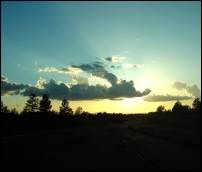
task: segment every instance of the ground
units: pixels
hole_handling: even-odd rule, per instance
[[[37,169],[76,170],[131,170],[200,170],[201,166],[201,149],[200,145],[201,131],[201,114],[180,114],[176,115],[172,114],[166,115],[151,115],[147,115],[130,117],[121,122],[113,122],[107,123],[104,121],[97,123],[92,122],[87,125],[78,125],[64,128],[38,131],[5,136],[2,138],[3,148],[3,164],[5,169]]]

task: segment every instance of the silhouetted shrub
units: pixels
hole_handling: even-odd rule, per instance
[[[82,107],[79,106],[75,111],[75,115],[81,115],[83,111]]]
[[[157,107],[157,112],[161,113],[164,112],[165,112],[165,107],[161,105]]]
[[[181,112],[183,108],[183,107],[180,101],[177,101],[174,105],[172,109],[172,112]]]

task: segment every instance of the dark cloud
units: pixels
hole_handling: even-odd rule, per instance
[[[27,88],[22,94],[22,95],[27,96],[31,94],[29,93],[34,93],[38,96],[42,96],[44,94],[48,94],[50,98],[55,99],[62,100],[60,99],[66,98],[69,100],[82,100],[103,99],[115,99],[125,97],[138,97],[147,95],[150,91],[151,90],[147,89],[143,92],[136,91],[133,85],[133,81],[126,82],[128,81],[123,80],[119,83],[115,84],[108,88],[108,87],[102,85],[98,85],[98,84],[94,86],[84,82],[79,84],[79,83],[72,85],[69,87],[62,83],[58,84],[53,80],[51,80],[47,83],[43,83],[43,88],[31,87]]]
[[[34,93],[38,96],[42,96],[44,94],[48,94],[52,99],[56,99],[60,100],[66,98],[70,100],[80,100],[103,99],[114,99],[126,97],[136,97],[145,96],[149,94],[151,90],[147,89],[145,91],[141,92],[135,89],[133,81],[120,80],[122,81],[118,82],[117,76],[107,71],[104,66],[102,62],[95,62],[91,64],[72,65],[69,67],[65,67],[59,70],[62,71],[69,72],[70,70],[75,72],[77,68],[91,74],[95,76],[106,80],[112,85],[109,87],[101,85],[89,85],[87,78],[79,77],[76,76],[73,78],[76,82],[76,84],[71,84],[68,86],[63,83],[58,84],[55,80],[51,80],[47,82],[41,78],[37,82],[36,86],[29,86],[20,94],[24,96],[28,96],[32,93]],[[58,71],[54,68],[46,68],[40,70],[44,71]],[[5,79],[4,77],[1,79]]]
[[[55,80],[51,79],[48,83],[44,83],[43,88],[39,88],[32,86],[31,86],[27,88],[26,88],[24,92],[22,92],[22,95],[27,96],[28,96],[32,93],[36,94],[38,96],[42,96],[44,94],[48,94],[50,98],[55,99],[63,99],[69,97],[69,89],[64,83],[58,84],[57,84]]]
[[[187,100],[192,98],[193,97],[185,96],[175,96],[167,94],[165,95],[152,95],[144,97],[144,99],[145,101],[154,102],[168,101],[181,100]]]
[[[120,83],[116,84],[109,88],[109,91],[110,95],[109,93],[110,98],[125,97],[129,98],[132,97],[139,97],[144,96],[150,93],[150,90],[148,89],[143,92],[137,91],[136,90],[134,87],[134,85],[133,81],[131,81],[121,80]]]
[[[112,62],[112,57],[106,57],[105,60],[111,62]]]
[[[105,57],[104,60],[110,62],[114,62],[112,63],[117,62],[122,62],[125,58],[126,60],[126,57],[118,55],[114,55],[110,57]]]
[[[177,81],[175,83],[174,81],[173,87],[177,89],[178,90],[183,90],[184,89],[193,96],[196,97],[200,98],[201,96],[201,92],[197,86],[198,85],[193,84],[195,85],[189,86],[185,83]]]
[[[110,83],[113,85],[115,85],[116,84],[118,80],[116,76],[115,75],[104,70],[102,71],[96,71],[92,72],[92,75],[98,77],[105,79]]]
[[[109,66],[114,69],[120,69],[122,67],[120,65],[116,66],[114,65]]]
[[[10,83],[6,77],[2,75],[1,76],[1,96],[8,95],[13,95],[21,93],[19,92],[26,88],[30,86],[24,84]]]
[[[104,67],[102,63],[91,63],[93,64],[88,64],[76,65],[72,65],[72,67],[81,69],[82,70],[86,72],[90,73],[94,76],[99,77],[105,79],[110,83],[113,85],[115,85],[116,84],[118,79],[117,78],[114,74],[108,72]]]

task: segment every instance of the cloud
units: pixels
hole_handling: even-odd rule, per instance
[[[60,70],[65,72],[66,73],[77,74],[82,72],[83,71],[77,68],[71,67],[72,66],[68,67],[64,67],[61,69]]]
[[[7,77],[6,77],[3,75],[1,75],[1,81],[6,81],[4,82],[8,81]]]
[[[195,97],[196,97],[200,98],[201,96],[201,92],[197,86],[195,85],[191,85],[193,86],[189,86],[186,88],[187,92],[191,94]]]
[[[50,98],[55,99],[61,100],[65,98],[69,100],[77,100],[108,99],[116,99],[124,97],[137,97],[144,96],[150,93],[150,89],[147,89],[143,92],[136,91],[134,87],[133,81],[128,82],[124,80],[122,80],[118,83],[109,87],[98,84],[94,85],[89,85],[87,81],[83,78],[76,78],[78,82],[76,84],[72,85],[69,87],[63,83],[58,83],[54,80],[50,80],[49,82],[45,82],[40,79],[37,83],[36,85],[41,85],[38,87],[34,86],[26,88],[24,92],[20,93],[25,96],[29,96],[31,93],[35,93],[37,96],[41,96],[44,94],[48,94]],[[41,87],[42,84],[44,86],[42,87]]]
[[[78,68],[93,75],[94,76],[102,78],[107,80],[110,84],[114,85],[116,84],[118,80],[116,76],[113,74],[108,72],[101,63],[93,63],[91,64],[74,65],[71,65],[75,68]]]
[[[60,69],[58,69],[54,67],[46,67],[42,69],[41,68],[37,71],[42,72],[49,72],[66,73],[77,74],[82,72],[83,71],[92,74],[94,76],[102,78],[106,80],[111,84],[116,84],[117,80],[118,80],[116,76],[113,74],[107,71],[104,66],[101,62],[93,62],[95,63],[87,64],[76,65],[72,65],[69,67],[64,67]]]
[[[64,67],[60,69],[53,67],[51,67],[39,68],[38,72],[53,72],[57,73],[72,74],[77,74],[82,72],[83,71],[77,68],[71,67],[73,66],[66,66],[68,67]]]
[[[35,86],[30,86],[26,87],[24,91],[19,93],[24,96],[28,96],[32,93],[34,93],[38,96],[42,96],[44,94],[48,94],[52,99],[56,99],[60,100],[66,98],[69,100],[80,100],[103,99],[114,99],[126,97],[139,97],[148,95],[152,91],[148,89],[144,90],[146,91],[141,92],[135,89],[133,81],[120,80],[119,83],[117,76],[112,73],[108,72],[105,68],[104,64],[100,62],[93,62],[95,63],[77,65],[73,65],[59,69],[54,67],[46,67],[42,69],[39,69],[39,72],[52,72],[63,73],[67,72],[68,73],[85,72],[91,74],[91,80],[88,80],[88,78],[81,77],[76,75],[73,78],[74,84],[66,83],[58,83],[52,79],[47,83],[42,77],[38,80]],[[96,80],[102,80],[106,81],[104,85],[99,81],[103,85],[97,84],[89,85],[89,81],[93,82],[92,79]],[[6,80],[4,77],[2,79]]]
[[[114,65],[109,66],[114,69],[118,69],[122,67],[120,65],[116,66]]]
[[[187,84],[182,82],[176,81],[175,83],[174,81],[173,87],[179,90],[186,89],[187,85]]]
[[[146,90],[142,92],[138,91],[136,91],[135,87],[134,89],[134,84],[132,80],[130,81],[122,80],[117,84],[116,84],[109,88],[110,91],[109,91],[111,98],[128,97],[126,98],[135,97],[140,97],[148,95],[151,91],[150,89],[146,89]]]
[[[46,80],[41,77],[40,78],[37,82],[35,86],[36,87],[41,89],[45,87],[46,83]]]
[[[24,84],[10,83],[6,77],[2,75],[1,76],[1,96],[9,95],[13,95],[18,94],[24,89],[30,86]]]
[[[63,83],[58,84],[55,80],[52,79],[48,82],[43,82],[43,87],[39,88],[34,86],[27,87],[24,92],[20,93],[24,96],[28,96],[32,93],[36,94],[38,96],[42,96],[44,94],[48,94],[50,98],[54,99],[58,99],[60,100],[64,98],[67,98],[69,95],[69,88]]]
[[[189,86],[185,83],[184,82],[176,81],[175,83],[174,81],[173,87],[177,89],[178,90],[183,90],[184,89],[185,90],[193,96],[195,97],[199,97],[200,99],[201,95],[201,92],[197,86],[198,85],[193,84],[195,85]]]
[[[88,64],[74,65],[70,65],[74,68],[76,68],[87,72],[100,71],[105,71],[104,64],[100,62],[95,62],[93,63]]]
[[[38,71],[39,72],[58,72],[59,70],[57,68],[53,67],[46,67],[42,69],[40,67]]]
[[[156,95],[155,94],[148,96],[144,97],[144,100],[150,102],[156,102],[167,101],[182,100],[187,100],[192,98],[193,97],[185,96],[174,96],[169,94],[163,95]]]
[[[107,61],[112,62],[114,63],[115,62],[121,62],[126,59],[126,57],[118,55],[113,55],[110,57],[103,58]]]
[[[75,84],[86,85],[87,84],[88,86],[88,78],[83,77],[79,76],[75,76],[74,75],[73,80]]]
[[[142,66],[138,64],[135,64],[125,63],[121,65],[125,68],[141,68]]]

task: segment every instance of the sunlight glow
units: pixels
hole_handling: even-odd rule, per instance
[[[131,107],[136,105],[142,102],[142,98],[123,98],[123,102],[122,100],[123,104],[122,102],[123,106],[127,107]]]

